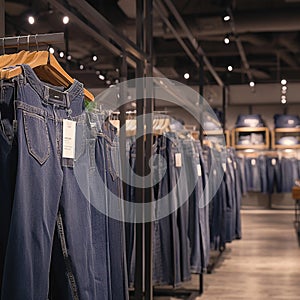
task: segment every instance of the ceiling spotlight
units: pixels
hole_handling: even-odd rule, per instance
[[[230,64],[227,68],[229,72],[233,71],[233,68]]]
[[[282,91],[287,91],[287,86],[282,86]]]
[[[287,80],[286,79],[282,79],[281,82],[282,85],[286,85],[287,84]]]
[[[59,52],[59,57],[62,58],[64,57],[64,52],[62,51]]]
[[[82,70],[84,69],[84,65],[82,64],[80,64],[79,69]]]
[[[35,18],[33,16],[29,16],[28,19],[28,23],[32,25],[35,23]]]
[[[190,78],[190,74],[189,73],[185,73],[184,76],[184,77],[186,80]]]
[[[227,35],[224,39],[224,43],[227,44],[231,43],[230,42],[229,36],[228,38]]]
[[[224,16],[223,19],[225,22],[229,21],[231,19],[230,14],[229,16],[228,14]]]
[[[252,81],[249,83],[250,87],[254,87],[255,85],[256,84]]]
[[[62,22],[63,20],[63,24],[65,24],[65,25],[69,23],[69,17],[68,16],[64,16]]]
[[[101,74],[98,75],[98,76],[100,80],[105,80],[105,76]]]
[[[98,70],[96,70],[96,75],[100,75],[101,72]]]
[[[92,58],[92,59],[94,62],[97,61],[98,58],[95,54]]]
[[[119,83],[119,79],[115,79],[115,84],[118,84]]]
[[[286,90],[282,90],[282,94],[286,94],[288,92]]]
[[[52,54],[54,54],[55,51],[53,47],[50,47],[48,51]]]
[[[71,54],[70,56],[69,54],[67,57],[67,61],[68,59],[70,61],[72,58]]]
[[[110,85],[111,83],[110,79],[109,81],[108,79],[106,82],[107,85]]]
[[[281,99],[281,103],[284,104],[288,103],[287,102],[287,100],[285,99]]]

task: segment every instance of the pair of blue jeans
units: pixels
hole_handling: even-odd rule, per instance
[[[67,90],[51,87],[41,82],[29,66],[22,65],[23,73],[16,79],[17,85],[17,96],[15,102],[17,121],[17,134],[18,152],[17,171],[14,197],[3,276],[1,295],[2,299],[48,299],[49,279],[51,254],[57,217],[60,211],[60,235],[66,238],[69,263],[66,279],[65,274],[66,266],[60,266],[61,281],[69,280],[69,291],[63,294],[64,299],[95,299],[94,294],[93,265],[93,254],[90,237],[91,229],[91,214],[90,205],[82,193],[74,174],[73,161],[62,158],[62,119],[71,119],[77,122],[77,127],[84,126],[85,118],[82,114],[83,110],[83,86],[76,80]]]

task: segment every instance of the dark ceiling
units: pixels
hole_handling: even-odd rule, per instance
[[[252,80],[258,83],[278,82],[284,77],[290,82],[300,82],[300,1],[294,0],[235,0],[231,1],[221,0],[173,0],[175,6],[222,81],[229,85],[247,83]],[[90,34],[86,27],[76,22],[71,17],[68,25],[69,53],[73,59],[66,64],[65,59],[58,58],[72,76],[84,82],[87,87],[92,88],[103,87],[106,81],[100,81],[95,72],[100,70],[112,82],[119,77],[120,57],[115,55]],[[66,14],[57,7],[62,6],[68,11],[77,16],[101,35],[101,28],[95,28],[81,13],[73,4],[72,0],[47,0],[17,1],[5,1],[5,10],[6,36],[11,36],[64,31],[66,26],[62,22],[62,17]],[[194,85],[198,84],[199,76],[198,69],[175,38],[173,33],[161,18],[161,12],[154,10],[154,64],[168,78]],[[90,0],[86,1],[112,23],[118,32],[123,34],[133,41],[135,40],[135,0]],[[173,16],[167,8],[164,12],[167,16],[169,22],[174,26],[179,37],[188,44],[188,37],[175,20]],[[212,84],[216,83],[209,71],[205,68],[205,84]],[[222,16],[229,11],[233,15],[230,22],[224,22]],[[35,22],[32,26],[28,22],[28,15],[34,15]],[[182,77],[187,71],[190,75],[190,79],[186,80]],[[227,36],[231,40],[227,46],[223,40]],[[95,63],[91,58],[94,54],[99,58]],[[231,73],[227,69],[230,64],[234,68]],[[134,70],[130,68],[129,76],[134,76]],[[154,0],[154,3],[164,3],[164,0]],[[192,54],[196,56],[196,50],[190,47]],[[80,64],[84,65],[84,70],[79,69]],[[65,49],[63,44],[59,50]]]

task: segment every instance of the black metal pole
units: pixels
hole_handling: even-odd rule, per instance
[[[199,140],[200,138],[201,143],[203,143],[204,136],[203,135],[203,126],[202,126],[204,121],[203,118],[203,106],[204,88],[204,65],[203,56],[199,55],[199,92],[200,96],[199,97],[200,119],[199,129],[200,133]]]
[[[119,95],[120,93],[120,104],[119,108],[120,114],[120,125],[119,140],[120,146],[121,166],[122,178],[125,178],[126,166],[125,162],[126,158],[126,107],[124,103],[126,103],[127,97],[127,84],[124,84],[126,83],[128,74],[127,61],[126,53],[121,56],[121,61],[120,66],[121,64],[120,73],[120,83],[121,81]],[[123,181],[123,197],[126,201],[126,194],[127,185],[125,181]]]
[[[5,37],[5,0],[0,0],[0,37]]]
[[[148,133],[146,137],[145,150],[145,174],[150,174],[151,170],[149,163],[151,156],[152,158],[153,152],[152,148],[153,142],[153,136],[152,132],[153,124],[153,118],[152,116],[154,108],[153,97],[153,83],[152,79],[153,73],[153,0],[146,0],[145,11],[145,49],[147,54],[146,73],[147,77],[152,77],[147,79],[146,80],[146,89],[147,93],[146,106],[146,127]],[[152,222],[146,222],[145,225],[145,290],[145,300],[153,300],[152,266],[153,257],[152,244],[152,238],[153,234],[152,227]],[[152,184],[149,185],[151,186],[146,189],[145,198],[145,202],[148,203],[153,201],[152,197],[153,195]],[[146,212],[148,215],[152,221],[152,210]]]
[[[227,90],[225,84],[222,88],[222,105],[223,119],[222,121],[223,125],[223,129],[225,132],[226,124],[226,117],[227,101]]]
[[[144,146],[144,137],[143,139],[144,131],[144,87],[142,83],[136,85],[136,89],[137,129],[136,132],[137,136],[141,137],[136,139],[136,173],[140,176],[144,176],[144,158],[145,151]],[[144,299],[145,283],[145,259],[144,254],[145,236],[144,223],[142,222],[136,224],[136,255],[135,278],[135,299],[140,300]],[[144,48],[144,21],[143,17],[144,13],[144,1],[136,0],[136,43],[138,50],[142,51]],[[145,203],[145,192],[143,188],[137,188],[136,186],[135,191],[136,201],[139,203]],[[144,78],[144,61],[137,61],[136,78]],[[143,209],[135,212],[141,215],[143,221]]]
[[[65,42],[65,57],[66,65],[68,68],[68,63],[69,63],[68,59],[69,53],[69,35],[68,24],[65,24],[64,34]]]

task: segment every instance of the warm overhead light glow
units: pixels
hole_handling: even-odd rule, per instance
[[[224,43],[227,44],[231,43],[230,42],[230,39],[227,37],[224,38]]]
[[[110,79],[109,81],[108,79],[106,82],[107,85],[110,85],[111,83]]]
[[[101,74],[98,75],[100,76],[98,76],[100,80],[105,80],[105,76]]]
[[[284,104],[288,103],[287,102],[287,100],[285,99],[281,99],[281,103]]]
[[[286,94],[288,92],[286,90],[282,90],[282,94]]]
[[[233,71],[233,68],[230,64],[227,68],[229,72]]]
[[[29,16],[28,19],[29,24],[33,25],[35,22],[35,18],[33,16]]]
[[[287,91],[287,86],[282,86],[282,91]]]
[[[95,55],[92,57],[93,61],[97,61],[98,57]]]
[[[189,73],[185,73],[184,76],[184,77],[186,80],[190,78],[190,74]]]
[[[286,85],[287,84],[287,80],[286,79],[282,79],[281,82],[282,85]]]
[[[53,47],[50,47],[49,50],[50,53],[53,54],[54,54],[55,51]]]
[[[225,15],[223,18],[224,21],[226,22],[230,20],[232,18],[228,15]]]
[[[70,61],[72,58],[71,54],[70,56],[69,54],[67,57],[67,61],[68,59]]]
[[[249,83],[250,87],[254,87],[255,85],[256,84],[252,81]]]
[[[80,64],[79,69],[82,70],[84,69],[84,65]]]
[[[60,52],[59,53],[59,57],[62,58],[64,57],[64,52],[62,51]]]
[[[119,79],[115,79],[115,84],[118,84],[119,83]]]
[[[68,16],[64,16],[63,19],[63,24],[68,24],[69,22],[69,17]]]

